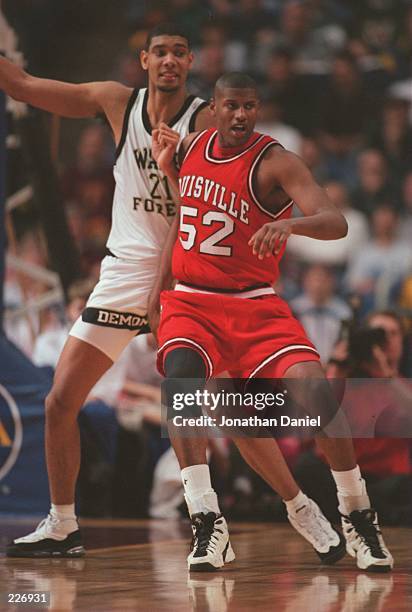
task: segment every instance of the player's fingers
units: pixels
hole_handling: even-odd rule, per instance
[[[280,251],[283,245],[287,238],[287,234],[285,232],[281,232],[274,247],[274,252],[276,256]]]
[[[262,239],[259,250],[258,257],[259,259],[263,259],[267,252],[271,253],[270,252],[270,245],[271,241],[274,236],[271,232],[267,232],[263,238]],[[275,235],[277,235],[277,233],[275,230]]]
[[[175,138],[171,136],[166,134],[162,134],[160,137],[161,141],[163,145],[170,145],[176,148],[177,142]]]
[[[258,241],[260,242],[260,240],[268,230],[267,226],[265,225],[258,230],[252,236],[249,240],[248,245],[251,246]]]
[[[156,128],[152,132],[152,140],[157,143],[159,142],[160,130]]]
[[[275,245],[276,243],[276,234],[272,234],[269,241],[267,250],[266,255],[266,257],[270,257],[273,254]]]
[[[178,140],[181,138],[180,137],[179,133],[172,129],[168,126],[164,124],[158,127],[162,134],[172,137],[176,140]]]
[[[268,231],[266,226],[264,226],[258,230],[252,237],[249,242],[249,245],[252,246],[253,254],[256,256],[260,248],[261,242],[264,236],[267,232]]]

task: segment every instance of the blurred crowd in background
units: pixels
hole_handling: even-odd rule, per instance
[[[300,155],[348,221],[348,236],[331,244],[293,235],[289,241],[277,291],[286,298],[318,349],[330,376],[412,377],[412,0],[206,0],[154,0],[148,3],[123,0],[113,3],[75,1],[55,3],[51,0],[21,1],[27,8],[17,16],[12,2],[4,1],[10,23],[17,19],[30,70],[39,75],[68,80],[114,79],[132,87],[146,87],[146,75],[137,59],[148,30],[160,21],[174,20],[186,26],[191,34],[195,60],[188,84],[189,91],[209,100],[216,80],[224,71],[243,70],[257,78],[262,100],[257,130],[270,134],[288,149]],[[12,340],[39,365],[54,366],[71,322],[76,318],[98,274],[111,219],[114,148],[108,128],[101,122],[61,122],[56,160],[62,198],[70,228],[81,255],[82,274],[87,279],[70,288],[68,306],[59,305],[41,313],[10,322],[6,330]],[[155,341],[150,335],[137,339],[90,397],[90,420],[95,399],[117,409],[116,425],[108,412],[107,439],[113,440],[113,427],[120,427],[121,449],[107,454],[111,444],[89,445],[101,459],[89,462],[92,472],[86,478],[85,497],[92,481],[103,483],[102,475],[95,474],[96,465],[113,467],[119,461],[131,478],[147,482],[147,495],[137,503],[128,486],[121,488],[121,478],[116,480],[115,492],[101,489],[113,501],[99,502],[109,515],[129,508],[131,517],[151,510],[153,516],[166,516],[183,501],[177,465],[171,459],[167,441],[159,439],[159,377],[155,369]],[[388,494],[396,508],[382,511],[387,522],[408,522],[412,508],[403,478],[410,478],[410,447],[406,440],[374,440],[375,447],[357,441],[361,467],[380,492],[382,477],[389,479]],[[265,508],[278,504],[265,487],[237,462],[230,445],[220,439],[212,443],[211,460],[233,516],[268,518]],[[40,227],[35,228],[35,214],[30,202],[13,215],[18,254],[29,263],[48,266]],[[282,443],[291,465],[310,488],[312,463],[322,462],[311,448],[294,439]],[[4,289],[9,312],[42,289],[42,282],[33,283],[9,270]],[[348,331],[355,325],[385,328],[385,343],[369,338],[371,351],[353,362]],[[94,514],[99,495],[83,503],[86,513]],[[28,30],[34,7],[39,25],[36,35]],[[39,42],[42,37],[57,49],[55,54]],[[68,33],[71,22],[76,22],[76,33]],[[8,175],[12,177],[18,172],[11,164]],[[156,468],[161,474],[160,482],[153,476]]]

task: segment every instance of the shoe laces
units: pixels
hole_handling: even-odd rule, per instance
[[[370,549],[374,557],[385,558],[386,556],[382,549],[379,537],[382,534],[375,523],[376,513],[372,508],[360,511],[354,511],[350,514],[349,519],[361,541]]]
[[[53,527],[57,525],[59,521],[56,517],[53,517],[50,513],[36,526],[36,531],[41,529],[45,527],[46,531],[48,526]]]
[[[65,519],[66,518],[61,519],[54,516],[50,513],[37,525],[36,531],[41,529],[45,529],[46,532],[58,526],[58,524],[68,520],[72,520],[71,518]]]
[[[191,549],[196,548],[195,556],[205,556],[209,550],[213,552],[219,539],[215,531],[223,535],[223,531],[216,526],[219,520],[216,514],[212,512],[206,514],[202,513],[198,513],[192,516],[192,525],[194,530]]]
[[[316,538],[317,541],[320,546],[325,546],[329,544],[330,535],[327,529],[328,524],[326,520],[322,520],[317,507],[310,503],[308,503],[302,510],[294,515],[295,520],[305,529]]]

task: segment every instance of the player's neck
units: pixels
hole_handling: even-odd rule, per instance
[[[149,83],[148,89],[149,93],[147,103],[147,112],[151,126],[154,128],[161,122],[169,123],[171,119],[176,116],[183,105],[188,94],[185,88],[170,92],[166,92],[160,91],[153,87],[152,88]]]
[[[241,145],[233,146],[229,146],[222,142],[219,135],[219,133],[213,144],[213,156],[223,158],[226,157],[230,157],[239,153],[246,149],[256,138],[255,132],[253,132],[247,141]]]

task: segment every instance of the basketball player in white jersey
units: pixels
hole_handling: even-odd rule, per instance
[[[202,130],[212,126],[213,120],[205,101],[186,94],[185,82],[193,59],[186,34],[174,24],[162,24],[151,31],[140,58],[143,68],[148,71],[148,88],[136,91],[115,82],[98,82],[77,85],[37,78],[29,75],[5,59],[0,57],[0,88],[14,98],[48,111],[67,117],[93,117],[103,113],[111,126],[117,147],[114,173],[116,184],[113,206],[113,223],[107,244],[108,254],[102,262],[100,278],[81,317],[72,328],[56,369],[53,387],[46,401],[46,455],[52,504],[49,516],[29,535],[15,540],[7,549],[7,556],[41,557],[48,556],[82,556],[84,551],[74,508],[75,485],[80,465],[80,447],[77,416],[88,394],[95,384],[117,359],[131,339],[146,328],[149,294],[157,276],[162,247],[173,238],[176,225],[168,232],[175,215],[175,205],[171,188],[165,175],[159,171],[152,155],[152,128],[166,124],[183,139],[189,132]],[[274,440],[258,439],[239,446],[244,457],[286,501],[291,522],[314,547],[324,562],[332,563],[344,554],[344,545],[316,505],[300,492]],[[194,491],[199,483],[194,473],[188,483]],[[294,516],[296,509],[307,508],[298,515]]]
[[[77,415],[91,389],[117,359],[130,340],[147,327],[147,301],[157,272],[160,255],[175,214],[175,205],[167,179],[157,168],[151,154],[152,128],[163,121],[184,137],[191,131],[207,128],[213,122],[206,102],[187,93],[185,83],[193,60],[186,34],[175,24],[161,24],[149,33],[146,46],[140,56],[141,64],[148,73],[148,89],[134,90],[116,82],[98,82],[74,84],[33,77],[4,58],[0,58],[0,88],[15,99],[65,117],[75,118],[105,116],[112,130],[117,149],[114,170],[116,184],[113,203],[112,226],[107,245],[108,253],[101,265],[100,279],[90,297],[83,315],[73,326],[56,369],[53,387],[46,401],[46,455],[52,504],[50,515],[33,534],[16,540],[7,551],[12,556],[48,556],[52,554],[84,554],[74,509],[75,486],[80,464],[80,446]]]

